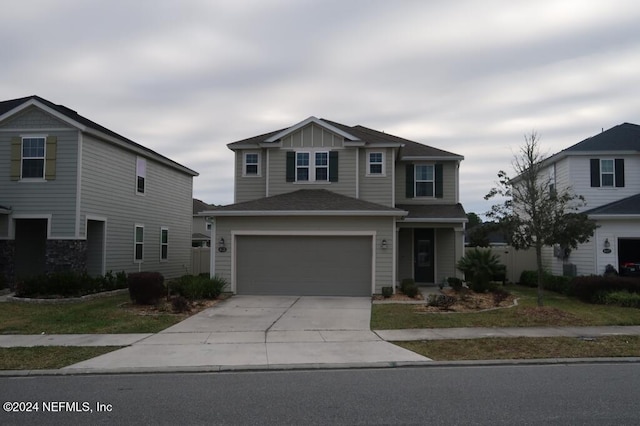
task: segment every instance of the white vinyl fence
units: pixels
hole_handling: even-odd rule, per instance
[[[193,247],[192,249],[191,264],[191,270],[194,275],[197,275],[201,273],[210,273],[210,247]]]
[[[523,270],[536,270],[537,266],[536,267],[535,249],[521,250],[517,250],[510,246],[494,246],[489,248],[478,248],[481,250],[491,249],[493,253],[499,256],[501,263],[505,265],[507,270],[506,275],[507,282],[517,283]],[[472,247],[466,247],[465,252],[475,249]]]

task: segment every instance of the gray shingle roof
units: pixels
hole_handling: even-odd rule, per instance
[[[325,119],[319,120],[352,135],[369,146],[374,146],[377,144],[387,144],[391,143],[404,146],[400,150],[400,158],[407,157],[432,157],[458,159],[462,159],[462,156],[390,134],[372,129],[359,125],[353,126],[349,126]],[[227,145],[231,150],[241,146],[249,144],[257,144],[287,129],[281,129],[275,131],[234,142]]]
[[[613,127],[599,134],[586,139],[564,150],[565,152],[594,151],[640,151],[640,126],[635,124],[628,123],[624,123]]]
[[[131,140],[108,129],[80,115],[75,111],[67,107],[53,103],[36,95],[32,95],[27,97],[0,102],[0,115],[4,114],[31,100],[35,100],[41,103],[72,120],[94,130],[122,141],[138,149],[158,157],[180,169],[194,176],[198,176],[198,173],[150,149]]]
[[[591,215],[640,215],[640,194],[632,196],[585,211],[586,214]]]
[[[216,206],[212,205],[210,205],[198,199],[193,198],[193,213],[194,215],[202,211],[210,210],[216,208]]]
[[[399,217],[404,214],[403,210],[389,207],[357,199],[339,194],[323,189],[302,189],[296,191],[259,199],[219,207],[214,210],[214,213],[223,212],[278,211],[312,211],[323,212],[334,211],[339,212],[356,211],[376,213],[374,212],[397,213]]]
[[[465,221],[467,220],[466,213],[462,205],[460,203],[456,204],[446,204],[424,205],[411,205],[405,204],[396,206],[397,208],[410,212],[404,219],[423,219],[427,220],[450,219]]]

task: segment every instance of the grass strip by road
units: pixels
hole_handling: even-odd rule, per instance
[[[626,357],[640,357],[640,336],[607,336],[590,339],[584,339],[567,337],[529,338],[520,337],[512,338],[487,338],[464,340],[444,340],[393,342],[397,345],[437,361],[478,360],[527,359],[562,358]]]
[[[43,369],[57,369],[83,361],[122,348],[117,346],[99,347],[37,346],[39,347],[30,347],[0,348],[0,370],[20,370]]]
[[[130,302],[128,293],[85,301],[59,304],[41,304],[14,302],[8,302],[0,304],[0,334],[112,334],[129,333],[155,333],[179,322],[188,316],[168,313],[159,313],[143,315],[132,309],[126,309]]]
[[[506,288],[519,298],[517,307],[481,312],[457,313],[422,313],[416,305],[400,304],[376,304],[372,305],[371,329],[378,330],[429,328],[477,327],[588,326],[625,325],[640,325],[640,309],[588,304],[554,292],[545,292],[545,308],[536,307],[536,289],[512,285]]]

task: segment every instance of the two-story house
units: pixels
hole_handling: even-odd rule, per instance
[[[21,277],[61,270],[86,271],[93,275],[101,275],[110,270],[131,272],[143,270],[158,271],[169,277],[187,273],[190,265],[192,214],[192,182],[196,172],[107,129],[64,106],[56,104],[36,96],[0,102],[0,270],[12,284]]]
[[[232,291],[241,294],[339,295],[360,296],[380,293],[383,286],[395,287],[400,280],[411,277],[421,284],[440,282],[444,277],[457,275],[456,263],[463,254],[465,213],[459,201],[459,167],[462,156],[361,126],[348,126],[327,120],[311,117],[290,127],[228,144],[235,155],[235,203],[202,213],[213,218],[211,261],[213,273],[225,277],[230,283]]]
[[[570,187],[575,194],[582,195],[587,203],[581,210],[597,223],[598,227],[593,237],[586,243],[571,251],[558,247],[545,251],[544,262],[555,275],[579,275],[602,274],[609,263],[619,270],[620,266],[628,262],[640,264],[640,126],[628,123],[623,123],[580,142],[546,159],[544,173],[548,173],[551,183],[559,189]]]

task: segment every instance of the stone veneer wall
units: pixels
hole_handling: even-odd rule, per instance
[[[86,272],[87,258],[87,240],[47,240],[46,245],[46,265],[45,269],[47,273],[63,271],[74,271],[80,273]]]
[[[15,253],[15,242],[12,240],[0,240],[0,289],[6,286],[13,288],[15,277],[15,265],[14,261]]]

